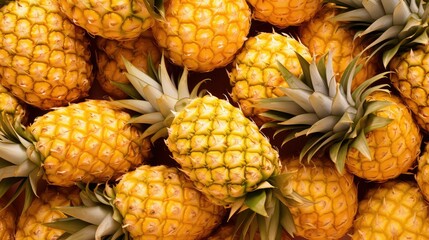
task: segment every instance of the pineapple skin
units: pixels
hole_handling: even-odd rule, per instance
[[[114,204],[123,217],[123,225],[130,234],[133,239],[141,239],[150,240],[154,239],[177,240],[190,240],[205,239],[222,221],[226,213],[225,208],[211,203],[205,196],[200,193],[180,170],[175,167],[168,167],[164,165],[155,166],[141,165],[135,170],[124,174],[116,186],[116,195]]]
[[[7,206],[8,202],[8,198],[2,197],[0,200],[0,209],[2,209],[0,217],[0,239],[5,240],[14,240],[15,238],[16,225],[17,217],[18,217],[16,209],[11,205]]]
[[[227,65],[232,61],[235,55],[242,46],[250,30],[251,12],[246,0],[228,1],[168,0],[165,6],[165,19],[157,20],[152,28],[156,40],[161,49],[165,50],[166,56],[175,64],[186,68],[191,71],[202,72],[208,72]]]
[[[0,111],[4,111],[6,113],[11,116],[12,123],[13,122],[18,121],[24,124],[28,123],[27,122],[29,113],[28,112],[28,108],[26,104],[17,98],[1,85],[0,86]]]
[[[302,24],[297,28],[299,38],[304,45],[308,47],[310,52],[315,56],[317,60],[329,51],[332,53],[333,66],[334,72],[338,74],[336,79],[339,81],[348,64],[358,55],[362,54],[358,63],[363,66],[352,81],[352,90],[359,86],[359,85],[379,72],[380,69],[380,65],[377,57],[369,58],[369,55],[367,51],[363,52],[365,45],[360,38],[354,39],[355,33],[352,29],[346,28],[343,24],[332,19],[338,12],[337,7],[332,2],[324,5],[323,6],[312,19]]]
[[[281,166],[278,152],[271,145],[269,141],[259,130],[256,124],[244,116],[241,110],[225,100],[210,95],[192,100],[186,107],[176,114],[169,129],[169,135],[166,142],[174,160],[179,164],[181,169],[194,183],[197,189],[203,192],[214,203],[227,206],[241,198],[248,192],[255,190],[259,184],[266,180],[271,176],[279,173]]]
[[[12,1],[0,10],[0,83],[19,99],[31,105],[44,110],[65,105],[87,96],[93,81],[92,66],[90,59],[89,41],[84,30],[76,26],[62,14],[57,1],[45,0],[20,0],[19,3]]]
[[[63,13],[77,25],[81,27],[94,36],[100,36],[104,38],[123,41],[137,38],[145,31],[151,28],[154,23],[154,19],[146,8],[145,3],[141,0],[109,1],[99,1],[95,2],[88,0],[58,0],[59,4]]]
[[[288,157],[282,158],[282,163],[284,167],[283,171],[287,172],[292,174],[289,185],[296,193],[310,201],[309,204],[294,206],[289,207],[293,218],[296,229],[296,236],[312,240],[339,239],[345,235],[353,225],[353,221],[357,211],[358,201],[358,193],[356,184],[354,182],[354,176],[347,172],[341,174],[336,170],[335,166],[329,158],[325,157],[315,157],[310,162],[300,162],[298,157]]]
[[[88,183],[95,182],[102,182],[113,180],[144,162],[151,156],[151,146],[149,140],[141,137],[142,131],[136,127],[127,123],[131,117],[128,113],[123,111],[104,100],[88,100],[83,102],[72,104],[66,107],[58,108],[36,118],[34,122],[28,128],[36,140],[35,149],[42,155],[43,161],[44,176],[49,183],[58,186],[71,186],[78,182]]]
[[[252,18],[256,20],[269,23],[279,28],[285,28],[291,26],[297,26],[311,19],[319,10],[321,6],[323,1],[319,0],[248,0],[249,4],[253,7],[253,13]]]
[[[279,97],[284,95],[280,88],[288,86],[279,70],[278,63],[279,62],[295,75],[299,76],[302,72],[296,53],[297,52],[309,62],[312,57],[307,47],[302,44],[297,40],[289,36],[276,33],[267,33],[263,32],[247,39],[244,46],[236,56],[232,64],[233,68],[228,74],[231,87],[231,99],[239,104],[245,116],[250,117],[260,126],[264,123],[269,121],[270,119],[259,114],[265,111],[260,108],[253,108],[254,102],[256,99]]]
[[[426,142],[425,145],[421,154],[418,159],[417,171],[415,175],[415,178],[418,185],[423,195],[428,202],[429,200],[429,146]]]
[[[148,30],[142,33],[138,38],[124,41],[111,40],[100,37],[95,37],[95,44],[96,46],[95,51],[96,61],[98,68],[96,78],[103,90],[111,97],[117,99],[123,99],[129,97],[128,95],[119,88],[110,82],[129,83],[128,79],[124,73],[126,70],[125,66],[122,61],[122,56],[129,61],[136,67],[143,71],[147,72],[148,66],[148,58],[150,55],[152,62],[156,65],[158,65],[161,57],[161,53],[155,42],[152,32]]]
[[[390,70],[393,71],[390,78],[393,86],[397,89],[405,103],[412,111],[418,124],[426,133],[429,132],[429,105],[428,103],[429,89],[426,77],[429,71],[429,45],[420,44],[412,49],[395,56],[391,61],[389,65]]]
[[[381,240],[400,239],[407,239],[420,240],[429,239],[429,228],[428,207],[417,185],[414,181],[409,181],[391,180],[370,189],[359,203],[358,212],[354,225],[354,231],[352,235],[352,240],[358,240],[377,239]]]
[[[410,111],[399,97],[391,93],[381,92],[377,92],[367,97],[368,101],[390,101],[392,104],[377,111],[376,116],[392,119],[392,122],[385,126],[371,131],[367,133],[366,138],[370,151],[371,156],[371,160],[365,157],[355,148],[351,148],[348,152],[345,164],[348,171],[361,178],[373,181],[384,181],[398,177],[400,174],[408,172],[414,164],[420,153],[420,148],[422,141],[422,135],[418,126],[414,120]]]
[[[55,207],[66,206],[75,206],[80,205],[81,201],[79,195],[79,189],[75,187],[69,188],[63,188],[51,186],[45,188],[43,192],[37,197],[35,197],[27,209],[20,215],[18,220],[15,239],[18,240],[57,240],[65,231],[58,229],[49,227],[44,225],[44,223],[48,223],[62,218],[66,218],[66,215],[60,211],[54,209]]]

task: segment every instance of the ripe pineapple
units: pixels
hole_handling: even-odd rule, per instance
[[[349,0],[331,0],[342,6],[339,16],[334,17],[338,21],[345,21],[346,25],[352,27],[359,32],[355,35],[372,43],[366,48],[373,53],[381,52],[382,56],[382,61],[385,67],[392,71],[390,80],[395,88],[399,91],[400,95],[412,111],[414,116],[422,129],[429,132],[428,104],[426,100],[429,95],[429,89],[424,79],[428,68],[426,49],[429,43],[427,31],[429,25],[427,19],[427,2],[414,0],[404,1],[373,1],[369,4],[365,1],[354,1],[352,5]],[[361,14],[354,14],[357,12]]]
[[[344,166],[352,173],[364,179],[374,181],[383,181],[394,178],[408,171],[418,157],[422,140],[422,135],[410,112],[402,102],[385,88],[385,84],[377,84],[387,73],[381,73],[365,81],[352,94],[351,89],[351,82],[356,72],[357,57],[349,64],[339,83],[335,81],[332,59],[332,55],[329,54],[317,62],[306,63],[303,59],[302,64],[304,74],[301,79],[297,78],[284,67],[282,71],[290,87],[282,89],[287,96],[281,98],[261,99],[257,106],[271,111],[261,113],[276,120],[265,125],[269,127],[276,127],[278,132],[288,131],[283,142],[302,136],[307,138],[301,152],[300,159],[304,158],[311,159],[317,152],[327,150],[331,159],[336,165],[340,172],[344,172]]]
[[[233,101],[237,102],[245,115],[252,118],[258,125],[261,125],[269,120],[260,115],[262,109],[253,108],[253,101],[256,99],[283,96],[283,92],[279,88],[288,86],[286,82],[278,69],[278,62],[282,63],[289,71],[298,76],[302,73],[298,59],[295,52],[299,52],[308,62],[312,58],[308,49],[298,41],[292,37],[287,35],[282,35],[274,32],[272,33],[261,32],[255,36],[249,37],[246,41],[244,46],[236,56],[233,62],[233,67],[228,76],[232,87],[231,96]]]
[[[314,240],[339,239],[345,235],[352,227],[358,204],[357,192],[357,188],[354,182],[354,176],[346,171],[342,176],[335,168],[335,165],[327,158],[318,156],[313,158],[310,163],[306,161],[301,162],[298,157],[288,157],[281,160],[286,170],[294,173],[291,177],[290,183],[295,191],[303,197],[311,202],[301,206],[289,207],[294,220],[296,228],[296,236],[300,236],[305,238]]]
[[[7,205],[8,203],[8,199],[4,197],[0,199],[0,209],[2,209],[0,217],[0,239],[5,240],[14,240],[15,238],[16,224],[17,216],[17,212],[13,205]]]
[[[95,51],[96,61],[98,68],[96,78],[102,88],[110,97],[117,99],[125,98],[129,96],[111,82],[123,84],[128,84],[129,82],[125,75],[123,74],[126,70],[121,58],[124,57],[138,68],[144,71],[147,71],[148,63],[148,57],[150,56],[152,61],[156,64],[158,64],[160,59],[161,53],[155,42],[151,31],[146,31],[137,38],[132,40],[122,41],[111,40],[100,37],[95,37],[95,43],[96,47]]]
[[[32,191],[37,194],[36,186],[42,177],[50,184],[60,186],[72,186],[79,182],[104,182],[116,178],[140,164],[150,157],[150,142],[142,136],[142,131],[135,126],[128,124],[131,117],[128,113],[123,111],[103,100],[89,100],[84,102],[72,104],[66,107],[57,108],[41,116],[37,117],[31,125],[25,128],[18,123],[12,123],[2,116],[1,121],[1,131],[2,141],[0,145],[1,164],[0,171],[0,187],[9,188],[9,182],[20,182],[25,185],[16,192],[16,196],[25,189],[27,193]],[[32,200],[27,197],[26,201]]]
[[[188,68],[189,71],[208,72],[216,68],[224,67],[232,61],[236,53],[242,46],[250,30],[251,14],[250,8],[245,0],[230,1],[228,0],[208,1],[192,0],[168,0],[165,5],[165,9],[157,19],[152,29],[156,40],[159,46],[164,50],[166,55],[174,64]]]
[[[298,26],[298,35],[301,42],[308,47],[310,52],[315,56],[317,60],[322,57],[329,51],[331,51],[333,58],[333,64],[334,72],[337,73],[336,78],[338,81],[352,59],[362,53],[359,64],[361,64],[362,68],[357,74],[352,83],[352,91],[364,81],[375,75],[381,67],[377,57],[371,57],[368,52],[361,53],[365,47],[365,45],[361,39],[354,39],[355,31],[346,27],[345,27],[343,23],[332,20],[338,12],[337,7],[332,2],[324,5],[323,6],[312,19]]]
[[[18,98],[27,103],[41,109],[63,106],[87,96],[93,80],[92,67],[90,60],[89,41],[84,30],[76,26],[62,14],[57,1],[45,0],[20,0],[11,2],[1,8],[0,13],[0,83]]]
[[[277,27],[281,28],[285,28],[291,26],[298,26],[314,17],[314,16],[319,10],[322,4],[323,0],[254,0],[248,0],[249,4],[253,7],[253,13],[252,18],[263,22],[267,22]]]
[[[54,240],[58,239],[64,232],[63,230],[52,228],[45,225],[47,223],[66,218],[65,214],[55,208],[62,206],[76,206],[81,204],[78,188],[73,187],[69,188],[62,188],[50,186],[40,193],[39,198],[34,198],[28,208],[20,215],[18,220],[15,238],[16,240],[29,239],[35,239]]]
[[[63,13],[77,25],[81,27],[93,36],[100,36],[104,38],[121,41],[134,39],[140,36],[145,31],[151,28],[154,23],[154,19],[146,7],[144,0],[135,0],[117,1],[113,2],[109,1],[101,1],[95,2],[83,0],[59,0],[58,2]]]
[[[417,171],[415,175],[416,182],[418,183],[419,188],[420,188],[423,195],[428,202],[429,200],[429,146],[426,142],[425,145],[421,154],[418,159]]]
[[[18,121],[22,122],[25,125],[28,119],[28,108],[26,104],[17,98],[1,85],[0,86],[0,112],[4,111],[12,117],[12,122],[15,118],[17,122]]]
[[[414,181],[407,181],[391,180],[370,189],[359,203],[357,216],[354,225],[354,231],[352,235],[352,240],[357,240],[378,239],[382,240],[399,239],[407,239],[420,240],[429,239],[429,229],[428,206]]]
[[[58,228],[65,227],[69,234],[70,239],[78,239],[81,229],[91,229],[85,232],[86,239],[99,239],[103,237],[114,236],[119,237],[124,234],[129,235],[130,239],[163,239],[190,240],[205,239],[221,222],[226,213],[225,208],[213,204],[199,192],[181,171],[174,167],[141,165],[136,169],[125,174],[113,188],[108,185],[102,185],[93,191],[87,188],[80,193],[87,200],[85,206],[68,208],[64,207],[58,210],[87,223],[76,228],[70,228],[68,222],[56,223],[50,226]],[[109,224],[101,224],[97,226],[96,222]],[[102,211],[99,210],[102,205]],[[105,186],[104,191],[101,189]]]

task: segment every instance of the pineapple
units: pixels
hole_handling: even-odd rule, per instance
[[[298,157],[290,156],[282,159],[283,167],[288,171],[293,172],[290,183],[295,191],[303,197],[309,200],[311,203],[300,206],[291,207],[289,208],[293,217],[296,228],[296,236],[300,236],[305,238],[314,240],[339,239],[345,235],[353,225],[353,221],[357,210],[358,202],[357,193],[357,188],[354,182],[354,176],[347,172],[342,175],[337,171],[334,164],[325,156],[318,156],[311,159],[311,162],[301,162]]]
[[[346,167],[348,171],[361,178],[373,181],[384,181],[395,178],[401,174],[407,172],[413,165],[419,154],[422,140],[422,135],[410,112],[402,101],[387,89],[385,84],[376,84],[387,75],[387,72],[381,73],[365,81],[352,94],[351,84],[356,72],[358,57],[352,60],[338,83],[335,80],[331,53],[317,61],[313,60],[310,64],[303,59],[301,63],[304,70],[301,79],[297,78],[283,66],[282,71],[289,87],[283,89],[286,97],[263,99],[255,106],[271,110],[261,114],[276,119],[263,126],[276,128],[278,133],[287,131],[283,143],[299,137],[306,137],[304,146],[301,150],[300,160],[306,156],[309,160],[318,152],[328,150],[330,158],[336,165],[338,170],[343,173]]]
[[[144,32],[136,39],[124,41],[111,40],[100,37],[95,37],[95,55],[98,68],[96,78],[100,84],[101,88],[111,97],[118,99],[125,98],[129,95],[125,93],[112,82],[123,84],[128,84],[129,82],[125,75],[122,73],[125,71],[125,67],[122,61],[122,57],[124,57],[134,64],[137,67],[144,71],[147,71],[148,64],[148,56],[150,56],[152,61],[157,64],[159,62],[161,54],[159,49],[156,45],[151,31],[148,30]]]
[[[32,124],[25,128],[17,122],[11,123],[3,115],[1,119],[0,146],[1,163],[0,172],[0,187],[9,188],[11,182],[19,182],[23,186],[17,190],[16,196],[26,188],[26,193],[30,192],[37,193],[37,183],[41,182],[42,178],[52,185],[68,187],[80,182],[102,182],[113,180],[146,161],[150,156],[150,141],[143,137],[141,129],[128,123],[131,117],[128,113],[121,110],[104,100],[89,100],[84,102],[76,103],[56,109],[36,118]],[[25,201],[32,200],[28,196]]]
[[[165,4],[165,9],[160,12],[152,29],[156,40],[159,46],[164,50],[167,57],[175,64],[186,68],[191,71],[202,72],[208,72],[228,65],[233,59],[235,55],[242,46],[250,30],[251,18],[251,11],[245,0],[230,1],[230,0],[207,1],[193,0],[168,0]]]
[[[34,198],[28,208],[19,216],[15,238],[17,240],[27,239],[54,240],[58,239],[65,232],[61,230],[49,227],[44,224],[66,218],[66,215],[60,211],[55,209],[56,207],[65,206],[76,206],[81,204],[78,188],[73,187],[71,188],[62,188],[51,186],[49,186],[41,193],[38,198]]]
[[[370,189],[359,203],[358,210],[353,230],[352,239],[357,240],[378,239],[382,240],[399,239],[407,239],[420,240],[429,239],[429,229],[428,206],[414,181],[409,181],[391,180]]]
[[[281,194],[276,195],[274,186],[277,182],[273,179],[287,179],[287,174],[279,175],[281,169],[279,155],[254,122],[245,117],[241,110],[225,100],[198,90],[201,82],[189,93],[187,82],[187,69],[185,68],[179,81],[177,89],[167,70],[163,55],[157,73],[144,73],[133,66],[128,61],[124,60],[127,68],[127,77],[143,99],[128,99],[115,101],[117,106],[131,109],[142,115],[134,117],[133,123],[149,124],[143,136],[151,136],[151,141],[155,142],[159,139],[164,139],[173,159],[180,165],[180,169],[187,175],[197,189],[203,193],[211,202],[231,209],[230,216],[238,212],[243,212],[240,222],[254,222],[253,226],[260,226],[261,235],[268,235],[268,239],[274,239],[280,232],[281,227],[279,222],[273,219],[283,218],[285,223],[291,218],[286,214],[280,216],[280,211],[286,211]],[[285,198],[299,205],[302,199],[291,191]],[[284,228],[288,231],[294,231],[290,224]],[[247,231],[243,231],[244,237]]]
[[[0,209],[2,209],[0,217],[0,239],[5,240],[14,240],[15,238],[17,215],[18,214],[16,208],[15,209],[13,205],[8,205],[8,199],[4,197],[0,199]]]
[[[372,42],[365,48],[373,54],[381,52],[383,66],[392,71],[390,79],[393,85],[398,91],[401,97],[412,111],[415,118],[420,127],[425,131],[429,131],[428,104],[427,99],[429,95],[429,89],[425,81],[425,77],[428,67],[426,50],[429,43],[429,38],[427,34],[428,24],[427,4],[426,1],[411,0],[387,1],[372,1],[368,4],[367,1],[356,1],[352,4],[347,0],[330,0],[342,7],[340,13],[334,18],[338,21],[344,21],[346,25],[352,27],[357,31],[356,37]]]
[[[44,110],[65,105],[69,103],[86,97],[93,82],[92,65],[90,60],[89,41],[84,30],[76,26],[62,14],[57,1],[45,0],[20,0],[11,2],[1,8],[0,13],[0,83],[19,99],[31,105]]]
[[[28,109],[27,104],[26,104],[17,98],[1,85],[0,86],[0,112],[4,111],[5,112],[11,116],[13,122],[14,120],[19,121],[25,124],[27,123],[29,112],[28,114]]]
[[[347,28],[340,22],[333,20],[338,11],[337,7],[331,3],[324,4],[320,11],[310,20],[298,26],[297,30],[300,41],[309,48],[310,53],[316,56],[316,61],[330,50],[333,56],[333,64],[334,72],[337,73],[336,78],[338,80],[352,59],[360,54],[366,46],[361,39],[354,39],[355,31]],[[362,65],[362,69],[358,72],[352,83],[352,91],[364,81],[376,74],[380,68],[378,58],[369,56],[369,53],[365,52],[360,57],[360,64]]]
[[[199,192],[181,171],[174,167],[141,165],[136,169],[123,175],[117,184],[113,187],[102,185],[92,191],[88,187],[80,193],[86,206],[76,207],[60,207],[59,210],[86,223],[76,228],[69,228],[69,222],[56,223],[49,225],[58,228],[64,227],[68,232],[69,239],[82,239],[78,236],[85,236],[85,239],[99,239],[110,236],[119,237],[124,234],[132,239],[163,239],[190,240],[205,239],[222,221],[226,213],[225,208],[213,204]],[[103,223],[97,226],[96,222]],[[72,222],[76,220],[69,218]]]
[[[289,35],[283,35],[273,32],[274,33],[261,32],[255,36],[249,37],[246,41],[244,46],[236,56],[233,62],[233,67],[228,76],[232,87],[231,96],[233,101],[237,102],[245,115],[255,121],[259,126],[268,121],[260,115],[262,109],[256,109],[252,107],[254,99],[277,97],[283,95],[283,92],[278,88],[283,87],[287,87],[287,83],[283,78],[278,68],[278,62],[282,63],[289,71],[298,76],[302,73],[298,59],[295,52],[299,52],[305,58],[310,61],[312,57],[308,49],[298,41]]]
[[[143,32],[151,28],[154,23],[154,19],[146,7],[145,0],[131,0],[114,2],[108,1],[98,1],[96,2],[83,0],[59,0],[58,2],[63,13],[77,25],[81,27],[94,36],[101,36],[101,37],[113,40],[124,41],[138,38]]]
[[[423,195],[428,202],[429,200],[429,146],[426,142],[424,148],[423,146],[423,151],[419,157],[418,160],[417,171],[415,175],[415,179],[418,184],[419,188],[420,188]]]
[[[256,20],[269,23],[279,28],[284,28],[292,26],[298,26],[303,23],[313,18],[315,14],[319,11],[323,1],[321,0],[254,0],[248,0],[249,4],[253,7],[253,13],[252,18]]]

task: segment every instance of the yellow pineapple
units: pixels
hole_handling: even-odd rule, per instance
[[[5,240],[15,240],[16,223],[18,215],[18,211],[16,209],[13,205],[6,205],[8,204],[8,200],[5,196],[0,199],[0,207],[1,211],[0,220],[0,239]]]
[[[114,40],[129,40],[137,38],[145,31],[149,29],[153,26],[154,20],[147,9],[145,4],[145,0],[108,1],[97,1],[97,2],[82,0],[58,0],[61,10],[69,19],[92,35]]]
[[[249,32],[251,19],[250,15],[251,11],[245,0],[232,1],[226,0],[211,1],[189,0],[184,1],[180,0],[168,0],[165,4],[165,9],[157,19],[152,29],[156,40],[161,49],[165,50],[165,54],[174,64],[188,68],[189,71],[206,72],[211,71],[216,68],[224,67],[232,61],[236,53],[242,46]]]
[[[359,203],[357,216],[354,225],[352,237],[353,240],[364,240],[377,239],[381,240],[402,239],[407,239],[420,240],[429,239],[429,229],[428,206],[414,181],[407,181],[391,180],[378,185],[370,189]]]
[[[291,71],[295,76],[299,76],[302,72],[299,62],[295,52],[299,52],[306,60],[310,61],[312,57],[307,47],[306,47],[297,40],[288,35],[283,35],[274,32],[270,33],[262,32],[255,36],[249,37],[246,41],[244,46],[236,56],[233,62],[232,69],[229,73],[229,79],[232,87],[231,96],[233,101],[237,102],[245,115],[252,118],[258,125],[261,125],[269,120],[260,115],[263,109],[257,109],[252,107],[255,99],[276,97],[284,95],[280,88],[287,87],[287,84],[278,68],[278,61]]]
[[[313,18],[320,8],[322,4],[323,0],[248,0],[249,4],[253,7],[253,13],[252,18],[263,22],[267,22],[277,27],[281,28],[285,28],[291,26],[297,26]]]
[[[290,183],[296,192],[311,202],[301,206],[289,207],[296,227],[296,235],[313,240],[339,239],[345,235],[352,226],[355,215],[357,211],[358,202],[357,195],[357,188],[355,184],[353,175],[347,172],[342,175],[337,171],[334,164],[326,157],[316,156],[309,162],[305,161],[301,162],[298,157],[287,157],[282,159],[283,166],[287,171],[293,172]]]
[[[81,204],[78,188],[73,187],[69,188],[62,188],[50,186],[40,193],[39,197],[33,199],[33,200],[27,209],[20,215],[18,220],[15,239],[18,240],[28,239],[49,240],[56,240],[65,232],[61,230],[52,228],[45,225],[47,223],[66,218],[66,215],[60,211],[55,209],[56,207],[65,206],[76,206]]]
[[[0,86],[0,112],[3,111],[12,116],[12,118],[19,119],[18,121],[23,122],[21,123],[26,124],[28,117],[29,114],[27,105],[12,94],[5,88],[1,85]]]
[[[45,0],[20,0],[11,2],[1,8],[0,13],[0,83],[18,98],[29,104],[42,109],[49,109],[53,107],[63,106],[87,96],[93,80],[92,65],[90,60],[89,41],[84,30],[76,26],[62,14],[57,1]]]
[[[32,124],[25,128],[18,123],[10,123],[6,117],[1,117],[1,129],[2,141],[0,145],[1,164],[0,171],[0,187],[9,188],[9,182],[19,182],[25,186],[19,189],[18,194],[27,188],[26,193],[37,192],[36,185],[43,177],[50,185],[63,186],[72,186],[80,182],[102,182],[114,180],[126,172],[145,162],[151,155],[150,141],[142,136],[142,132],[138,127],[128,124],[131,118],[129,114],[115,107],[105,100],[89,100],[83,102],[71,104],[66,107],[58,108],[36,118]],[[31,197],[25,197],[27,202]]]
[[[333,3],[324,4],[323,6],[312,19],[298,26],[298,35],[301,42],[309,48],[310,53],[314,55],[318,59],[330,51],[332,51],[334,72],[338,74],[336,78],[338,81],[352,59],[360,54],[360,64],[362,64],[362,68],[355,77],[352,82],[352,90],[353,90],[364,81],[376,74],[381,66],[377,57],[370,57],[368,52],[361,53],[365,49],[365,45],[360,38],[356,39],[354,37],[356,31],[346,28],[343,23],[335,21],[333,18],[338,12],[337,8]]]
[[[129,82],[125,75],[122,73],[125,71],[125,67],[122,61],[122,57],[124,57],[140,69],[147,72],[148,62],[149,55],[151,59],[155,64],[158,64],[160,59],[161,53],[155,42],[151,31],[146,31],[137,38],[131,40],[123,41],[111,40],[100,37],[95,37],[95,44],[96,46],[95,51],[96,61],[98,69],[96,77],[102,88],[109,96],[118,99],[129,96],[111,82],[123,84],[128,84]]]
[[[125,174],[115,186],[103,185],[92,191],[88,187],[80,194],[89,200],[84,207],[58,208],[63,212],[71,216],[86,222],[85,224],[72,229],[67,221],[50,226],[58,228],[64,227],[68,232],[70,239],[77,239],[82,229],[92,229],[85,232],[85,236],[89,239],[100,239],[111,236],[119,237],[125,233],[132,239],[163,239],[192,240],[205,239],[222,221],[226,213],[225,208],[213,204],[196,189],[186,175],[174,167],[141,165],[136,169]],[[102,225],[96,223],[109,222],[108,228]],[[94,213],[91,217],[87,216]],[[118,214],[122,217],[117,218]]]
[[[336,165],[340,172],[344,172],[345,166],[348,171],[361,178],[373,181],[383,181],[394,178],[408,171],[418,157],[422,140],[422,135],[410,112],[400,99],[388,90],[385,85],[377,82],[384,78],[387,72],[380,73],[365,81],[351,93],[351,83],[357,70],[358,57],[353,59],[337,84],[333,68],[332,55],[328,54],[320,60],[302,64],[304,74],[300,79],[296,77],[284,67],[282,71],[289,87],[281,89],[285,92],[286,97],[281,98],[261,99],[257,106],[266,109],[271,110],[261,114],[276,119],[264,126],[277,128],[277,133],[287,131],[283,144],[297,137],[306,137],[305,142],[300,154],[300,160],[306,156],[308,160],[318,152],[327,150],[331,159]]]

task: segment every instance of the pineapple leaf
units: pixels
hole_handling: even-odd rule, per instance
[[[129,123],[136,123],[149,124],[153,124],[161,122],[164,120],[164,116],[159,112],[152,112],[146,114],[131,118],[129,121]]]
[[[308,129],[307,134],[308,135],[315,133],[321,133],[332,132],[332,130],[337,122],[338,122],[340,118],[337,116],[329,116],[329,115],[323,118],[322,118],[313,124],[312,124],[310,128]]]
[[[175,85],[173,80],[169,77],[167,69],[164,58],[164,54],[162,54],[160,63],[159,68],[160,74],[159,72],[160,80],[162,88],[161,87],[163,94],[164,95],[168,96],[174,99],[178,99],[179,93],[178,95],[178,91]]]
[[[255,191],[247,193],[244,203],[249,209],[260,215],[264,216],[265,217],[269,217],[265,208],[266,200],[266,194],[265,190],[258,190],[260,191]]]
[[[340,173],[344,173],[345,162],[347,153],[349,148],[349,141],[341,141],[336,143],[335,143],[329,148],[329,152],[331,160],[335,163],[337,170]]]
[[[304,113],[306,114],[301,114],[290,118],[284,121],[277,123],[280,125],[294,125],[298,124],[303,125],[311,125],[315,123],[319,120],[318,116],[314,113]]]
[[[387,30],[391,25],[392,27],[393,20],[391,15],[386,15],[384,16],[383,16],[374,21],[370,26],[363,31],[360,35],[364,35],[369,34],[375,31],[382,31]]]
[[[89,223],[83,221],[72,217],[68,217],[66,218],[59,218],[52,222],[46,222],[42,224],[46,226],[57,229],[59,229],[72,234],[77,232],[85,227],[89,225]]]
[[[308,100],[314,110],[314,111],[319,118],[323,118],[327,116],[331,115],[332,109],[332,99],[328,96],[325,94],[318,92],[314,92],[314,93],[310,95]]]
[[[368,123],[366,128],[364,130],[365,133],[367,133],[376,129],[381,128],[386,126],[393,121],[393,119],[389,119],[384,117],[380,117],[375,115],[370,115],[367,120]]]
[[[280,223],[283,228],[290,236],[294,237],[296,230],[295,224],[294,224],[292,215],[289,209],[286,205],[282,204],[280,206],[280,210],[282,218],[280,219]]]
[[[70,206],[64,206],[56,207],[54,208],[64,213],[73,217],[77,218],[94,225],[98,225],[102,222],[105,217],[109,217],[112,211],[111,207],[103,206],[96,205],[96,206],[87,207],[85,206],[74,206],[68,207]]]
[[[123,99],[119,100],[111,101],[111,104],[118,107],[131,110],[139,113],[142,114],[150,113],[156,111],[153,107],[149,102],[143,100],[129,99]]]
[[[134,88],[132,84],[128,83],[123,83],[115,81],[110,81],[110,84],[117,87],[118,88],[129,96],[134,99],[141,100],[142,98],[136,89],[137,88]]]
[[[318,69],[316,61],[309,64],[309,70],[310,74],[311,84],[315,93],[320,93],[326,96],[327,94],[328,96],[327,88],[326,84]],[[320,62],[323,62],[324,65],[324,58],[321,58]]]
[[[365,132],[363,130],[361,131],[360,131],[356,138],[353,140],[350,146],[358,150],[364,157],[368,159],[372,159],[370,150],[368,144],[366,140]]]
[[[83,228],[66,238],[66,240],[94,240],[95,238],[95,233],[97,229],[97,226],[93,225],[89,225]]]
[[[280,71],[283,77],[288,84],[289,87],[291,87],[303,90],[311,91],[311,88],[303,82],[297,77],[293,74],[284,66],[279,62],[278,63],[279,71]],[[280,88],[283,92],[287,90],[289,88]],[[303,66],[302,68],[303,72],[305,70]],[[296,55],[299,56],[299,54]]]
[[[273,113],[271,112],[276,111],[284,113],[288,113],[293,115],[297,115],[305,113],[304,109],[300,106],[288,98],[289,97],[282,96],[274,99],[266,98],[262,98],[255,101],[256,102],[253,106],[257,108],[266,108],[271,110],[267,112],[269,113]],[[260,114],[267,114],[264,112]]]

